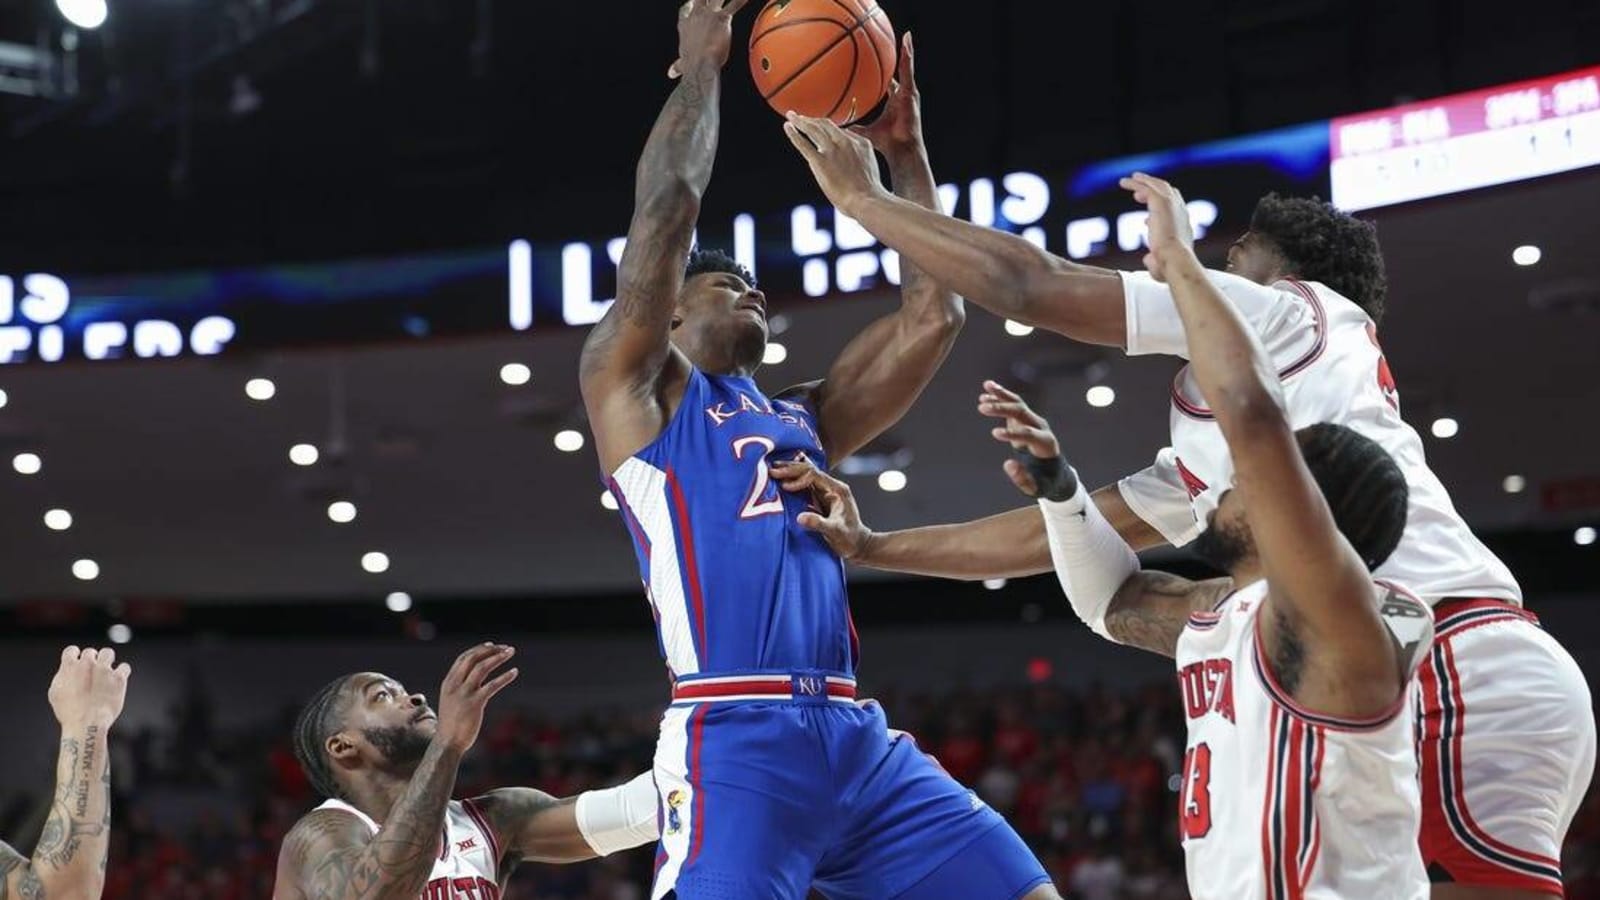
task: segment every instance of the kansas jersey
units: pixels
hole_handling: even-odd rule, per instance
[[[444,829],[440,837],[440,848],[430,877],[418,900],[499,900],[501,893],[498,875],[500,850],[497,839],[487,821],[471,802],[452,801],[447,804]],[[381,827],[363,812],[340,800],[330,799],[317,808],[344,811],[357,817],[376,835]]]
[[[1410,489],[1409,521],[1400,544],[1376,575],[1405,585],[1432,604],[1447,597],[1483,597],[1521,604],[1521,591],[1509,569],[1482,544],[1458,514],[1441,482],[1427,466],[1420,436],[1402,420],[1394,378],[1377,342],[1375,325],[1361,308],[1322,284],[1282,281],[1267,287],[1227,273],[1209,272],[1209,277],[1255,332],[1279,373],[1290,424],[1297,429],[1320,423],[1344,424],[1381,445],[1403,470]],[[1121,492],[1132,510],[1177,546],[1195,538],[1233,480],[1232,462],[1222,435],[1187,366],[1175,379],[1172,390],[1171,447],[1160,453],[1154,466],[1121,482]],[[1129,354],[1160,353],[1188,357],[1183,328],[1168,287],[1140,274],[1124,273]]]
[[[1279,686],[1257,643],[1257,619],[1268,590],[1261,580],[1224,599],[1214,612],[1192,615],[1176,646],[1176,658],[1188,729],[1179,813],[1189,887],[1195,900],[1427,900],[1430,886],[1416,845],[1421,818],[1414,727],[1414,690],[1402,690],[1392,711],[1365,721],[1340,720],[1300,708]],[[1387,622],[1414,667],[1431,642],[1433,620],[1422,602],[1384,584],[1375,588]]]
[[[805,457],[826,469],[813,410],[803,402],[767,398],[749,377],[711,375],[692,368],[680,407],[656,440],[625,461],[609,482],[632,537],[664,657],[674,677],[755,671],[810,670],[851,675],[856,661],[855,634],[849,617],[843,564],[820,537],[799,527],[796,517],[808,508],[809,497],[782,491],[768,473],[771,462]]]

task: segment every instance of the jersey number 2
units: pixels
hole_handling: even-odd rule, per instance
[[[749,436],[734,440],[732,447],[736,459],[743,460],[746,456],[746,447],[757,446],[763,448],[757,460],[756,472],[751,492],[740,513],[740,519],[751,519],[769,515],[782,514],[784,510],[782,499],[775,491],[770,499],[765,499],[770,485],[770,476],[767,459],[775,449],[775,441],[763,436]]]
[[[1209,788],[1212,755],[1208,745],[1202,742],[1189,750],[1185,754],[1182,785],[1180,789],[1180,831],[1182,839],[1196,839],[1206,837],[1211,827],[1210,793]]]

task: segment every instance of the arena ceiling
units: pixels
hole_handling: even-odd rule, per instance
[[[631,591],[638,579],[622,526],[600,502],[602,489],[590,449],[564,454],[552,444],[556,431],[582,427],[575,372],[581,331],[272,356],[0,369],[0,456],[35,451],[44,463],[37,475],[0,470],[0,600],[166,598],[219,602],[279,598],[381,598],[392,590],[439,596]],[[1391,311],[1381,335],[1400,385],[1405,416],[1425,434],[1441,416],[1459,421],[1457,437],[1426,439],[1428,456],[1473,524],[1484,531],[1600,524],[1600,511],[1550,508],[1550,487],[1600,476],[1593,449],[1600,440],[1600,259],[1594,252],[1593,210],[1600,209],[1600,171],[1378,212],[1391,275]],[[890,440],[911,453],[906,490],[885,494],[869,475],[858,479],[867,516],[878,527],[894,527],[984,515],[1017,503],[972,402],[981,379],[997,376],[1026,386],[1057,423],[1075,462],[1094,483],[1142,466],[1162,444],[1172,361],[1110,355],[1045,334],[1014,338],[990,315],[975,310],[950,362]],[[892,295],[788,307],[787,361],[762,373],[763,384],[774,387],[820,375],[845,336],[892,306]],[[273,379],[278,393],[267,403],[246,399],[245,382],[260,375]],[[533,381],[518,388],[502,383],[498,370],[509,361],[529,365]],[[1095,379],[1116,389],[1114,406],[1091,409],[1084,393]],[[302,441],[321,448],[317,466],[293,466],[287,450]],[[357,503],[356,521],[335,525],[325,511],[335,498]],[[68,509],[75,521],[64,533],[46,529],[41,516],[51,508]],[[1511,250],[1525,243],[1542,248],[1538,266],[1514,266]],[[360,563],[369,550],[389,555],[389,571],[370,575]],[[100,564],[95,581],[75,580],[72,563],[84,557]],[[1503,490],[1512,474],[1527,479],[1520,494]],[[1224,247],[1220,237],[1204,249],[1216,259]]]

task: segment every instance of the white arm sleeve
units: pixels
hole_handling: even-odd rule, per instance
[[[1119,491],[1131,511],[1157,531],[1174,547],[1182,547],[1193,541],[1203,529],[1196,517],[1189,492],[1179,469],[1175,451],[1169,447],[1160,451],[1153,465],[1144,470],[1124,478],[1118,484]]]
[[[1146,272],[1120,272],[1124,290],[1128,355],[1165,354],[1188,358],[1188,349],[1182,321],[1169,287],[1157,281]],[[1279,289],[1262,285],[1229,273],[1207,269],[1207,276],[1262,340],[1272,350],[1269,332],[1277,329],[1279,320],[1286,316],[1298,317],[1299,303]]]
[[[625,784],[614,788],[584,792],[576,799],[575,816],[579,829],[585,840],[599,857],[654,842],[659,839],[658,796],[652,773],[647,771]]]
[[[1110,602],[1126,580],[1141,569],[1137,556],[1100,512],[1081,484],[1077,493],[1065,502],[1039,501],[1046,525],[1054,568],[1063,589],[1076,614],[1097,634],[1116,642],[1107,629],[1105,619]]]

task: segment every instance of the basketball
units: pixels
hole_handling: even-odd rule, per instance
[[[791,110],[806,116],[827,118],[844,127],[870,114],[885,97],[895,69],[897,52],[894,30],[884,10],[873,0],[770,0],[755,20],[750,45],[750,64],[753,78],[763,98],[781,115]]]

